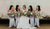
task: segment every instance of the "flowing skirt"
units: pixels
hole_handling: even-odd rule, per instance
[[[35,29],[37,28],[35,27],[31,27],[31,25],[29,23],[29,18],[25,16],[21,16],[17,26],[17,28],[23,28],[23,29],[27,28],[32,29],[30,28]]]

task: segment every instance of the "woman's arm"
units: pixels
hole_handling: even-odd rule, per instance
[[[15,16],[17,16],[16,11],[15,9],[14,12]]]
[[[35,11],[37,11],[33,9],[33,13],[34,11],[33,15],[35,16]]]
[[[38,11],[40,12],[42,11]],[[39,14],[40,17],[40,13]]]
[[[21,10],[20,10],[22,15],[23,15],[23,11]]]
[[[11,16],[9,13],[10,10],[9,9],[7,15],[10,16]]]
[[[15,16],[17,16],[16,12],[15,14],[14,12]]]

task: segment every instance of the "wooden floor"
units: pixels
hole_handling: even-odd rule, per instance
[[[50,24],[41,24],[39,28],[36,29],[50,29]],[[0,29],[17,29],[15,28],[8,28],[8,24],[0,24]]]
[[[50,29],[50,24],[41,24],[39,28],[36,29]]]

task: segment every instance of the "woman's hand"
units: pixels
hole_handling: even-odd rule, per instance
[[[30,17],[32,17],[31,15]]]
[[[21,16],[16,16],[19,17]]]
[[[20,8],[21,14],[22,16],[23,14],[23,12]]]
[[[10,16],[12,15],[8,14],[6,15]]]
[[[9,16],[11,16],[10,14]]]
[[[15,16],[17,16],[16,12],[15,14],[14,12]]]
[[[35,18],[37,18],[36,16]]]
[[[35,16],[35,13],[32,14]]]

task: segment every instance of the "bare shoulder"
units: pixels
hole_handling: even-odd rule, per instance
[[[8,12],[10,11],[9,9]]]
[[[16,11],[16,10],[17,9],[13,10]]]
[[[33,10],[36,11],[38,10]]]
[[[35,11],[34,8],[33,11]]]
[[[16,11],[15,9],[14,11]]]
[[[22,11],[21,8],[20,11]]]

